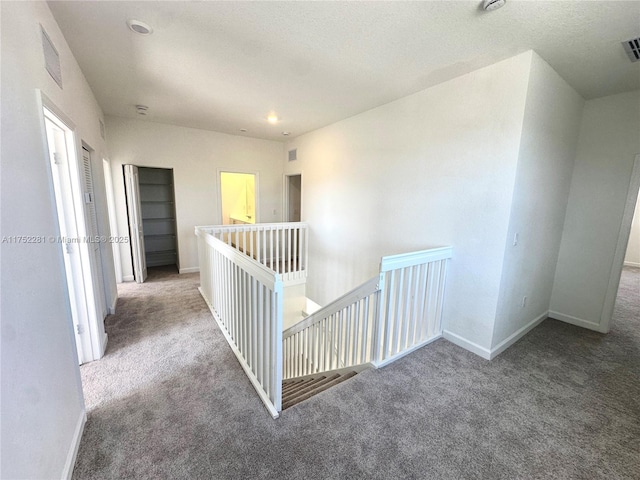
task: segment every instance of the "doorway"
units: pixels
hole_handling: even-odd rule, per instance
[[[91,150],[84,145],[77,148],[72,124],[65,119],[43,96],[44,125],[60,235],[57,239],[50,238],[48,242],[60,244],[63,253],[66,281],[79,365],[103,357],[107,341],[107,337],[103,321],[106,315],[106,300],[102,272],[102,260],[100,255],[91,163]],[[82,164],[77,153],[81,148]]]
[[[233,224],[255,224],[257,220],[256,195],[256,191],[257,183],[255,174],[248,173],[220,172],[221,212],[222,224],[226,225]]]
[[[285,221],[290,222],[301,222],[301,208],[302,198],[301,194],[302,186],[302,174],[296,174],[294,175],[285,175]]]
[[[617,244],[610,273],[609,284],[607,288],[604,305],[601,318],[601,326],[604,332],[608,332],[611,327],[613,313],[616,301],[626,255],[627,255],[629,241],[633,241],[632,235],[632,225],[635,214],[636,206],[640,192],[640,153],[635,158],[628,189],[627,198],[619,231]]]
[[[130,232],[134,278],[136,282],[141,283],[146,280],[148,267],[174,266],[179,269],[173,169],[145,167],[139,167],[132,165],[124,165],[125,190]]]

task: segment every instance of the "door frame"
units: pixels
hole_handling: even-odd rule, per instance
[[[107,158],[103,158],[102,162],[104,173],[106,198],[107,202],[107,211],[111,235],[111,236],[118,239],[118,232],[113,182],[110,160]],[[112,245],[116,283],[122,283],[123,281],[119,243],[112,241]],[[116,311],[111,311],[112,307],[109,306],[110,313],[114,314]]]
[[[301,193],[300,198],[300,217],[302,222],[303,216],[303,194],[302,196],[304,177],[302,171],[294,173],[285,173],[283,176],[283,214],[282,218],[284,222],[289,222],[289,183],[289,178],[295,176],[300,176],[300,189]]]
[[[107,280],[105,277],[105,264],[102,249],[103,242],[95,240],[87,244],[90,252],[90,261],[92,266],[92,278],[94,289],[90,289],[90,292],[93,296],[93,302],[99,310],[99,316],[104,320],[109,313],[109,308],[107,304]],[[96,230],[95,234],[100,238],[100,225],[98,213],[98,209],[96,201],[96,187],[93,163],[96,151],[82,139],[79,159],[82,158],[83,163],[78,165],[81,179],[85,177],[87,173],[84,170],[84,155],[83,150],[87,152],[88,156],[88,164],[91,181],[92,194],[89,202],[93,207],[96,218]],[[83,198],[83,207],[85,218],[85,223],[87,230],[89,236],[94,236],[94,232],[91,231],[90,225],[90,213],[86,206],[88,204],[86,198]],[[85,195],[85,184],[83,181],[81,185],[83,196]],[[95,288],[96,281],[101,288]],[[94,254],[90,251],[94,249]],[[105,235],[106,238],[111,235]]]
[[[612,325],[612,318],[621,277],[624,264],[624,259],[630,235],[631,226],[638,197],[640,188],[640,154],[636,154],[635,158],[628,189],[626,202],[618,235],[618,239],[611,268],[608,285],[600,321],[601,332],[608,333]]]
[[[218,214],[219,224],[223,225],[223,208],[222,187],[221,174],[226,173],[247,174],[254,175],[255,179],[255,224],[260,223],[260,196],[259,191],[260,185],[259,176],[259,172],[257,171],[238,170],[226,168],[218,168],[216,182],[218,194],[217,196],[218,202]]]
[[[59,234],[58,239],[49,239],[49,243],[58,243],[65,274],[65,288],[71,329],[75,339],[76,354],[80,364],[99,359],[104,355],[108,339],[98,308],[96,295],[102,295],[106,303],[105,292],[95,292],[89,245],[86,240],[90,235],[86,223],[86,212],[84,205],[79,156],[82,151],[83,143],[77,132],[77,126],[41,91],[37,89],[37,101],[42,132],[43,144],[49,176],[49,185],[56,212],[55,224]],[[46,120],[63,130],[66,138],[66,170],[63,175],[68,175],[69,186],[65,187],[55,184]],[[61,225],[59,200],[57,191],[62,188],[60,195],[68,195],[72,205],[63,215],[64,224]],[[75,240],[63,242],[62,237]]]
[[[129,232],[133,272],[134,279],[136,283],[144,283],[147,277],[146,255],[144,237],[141,200],[140,199],[140,186],[138,166],[130,164],[123,164],[123,173],[125,184],[125,197],[126,201]]]

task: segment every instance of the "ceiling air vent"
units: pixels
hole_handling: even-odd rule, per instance
[[[623,42],[622,44],[631,62],[636,62],[640,61],[640,37]]]
[[[289,161],[293,161],[297,160],[297,149],[293,149],[288,151],[288,159]]]

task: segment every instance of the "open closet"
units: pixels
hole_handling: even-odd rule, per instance
[[[125,178],[132,251],[135,281],[142,282],[146,276],[146,268],[150,267],[170,265],[178,265],[176,229],[175,199],[172,169],[143,167],[138,167],[131,165],[125,165]]]

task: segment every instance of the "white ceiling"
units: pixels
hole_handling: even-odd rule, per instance
[[[480,1],[381,2],[281,2],[49,1],[50,7],[106,115],[142,118],[159,122],[283,141],[282,130],[294,137],[532,48],[587,99],[640,88],[640,61],[632,65],[619,42],[640,36],[640,1],[534,1],[508,0],[502,9],[484,13]],[[155,32],[149,36],[135,35],[126,26],[127,19],[138,19],[151,25]],[[266,115],[275,110],[282,120],[275,126],[267,123]],[[148,117],[137,116],[135,104],[149,105]]]

